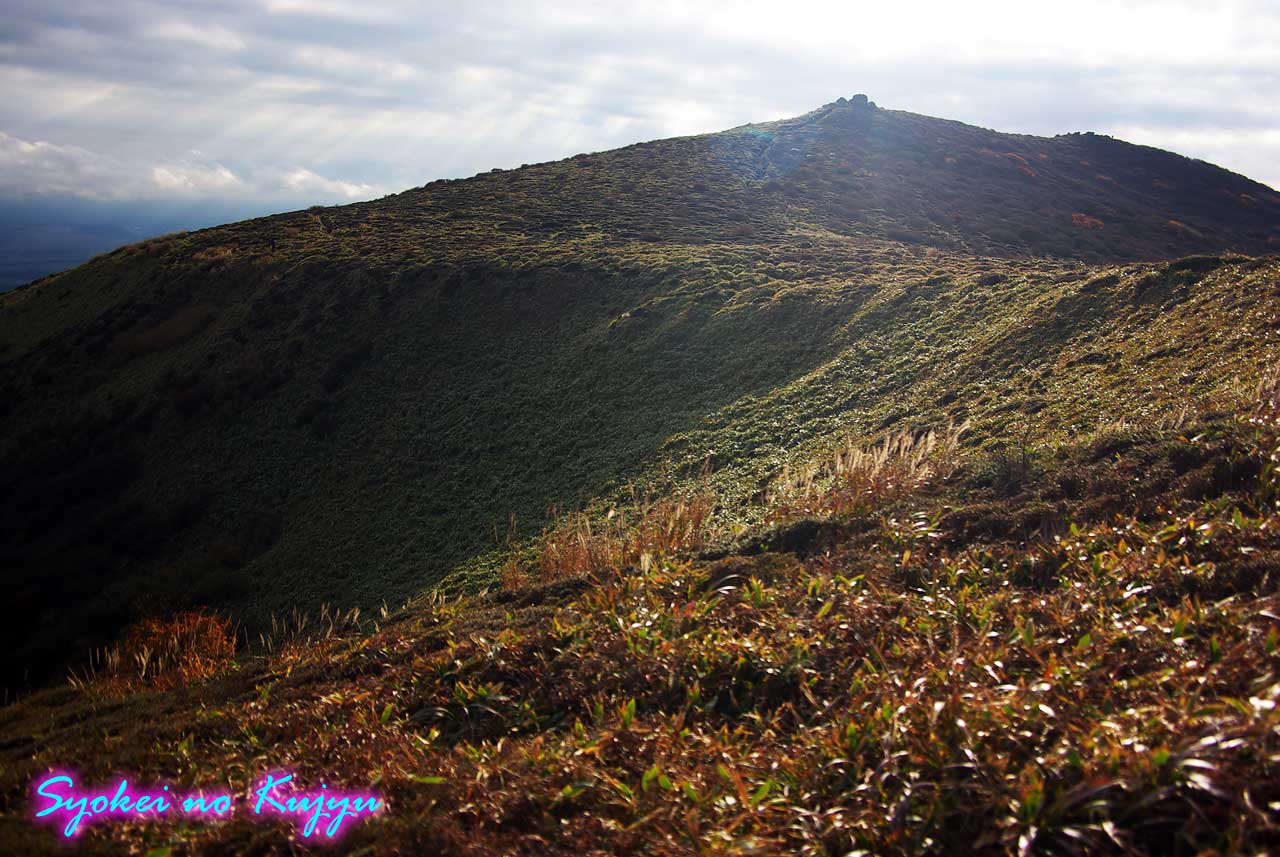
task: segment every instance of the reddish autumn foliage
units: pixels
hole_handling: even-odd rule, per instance
[[[1073,213],[1072,216],[1073,223],[1080,228],[1088,230],[1101,230],[1104,226],[1104,222],[1097,218],[1081,213]]]
[[[212,676],[230,664],[235,653],[235,639],[230,620],[201,611],[185,611],[166,619],[150,618],[140,621],[127,630],[119,646],[104,657],[108,672],[107,680],[119,684],[133,685],[142,683],[164,688],[170,688]]]

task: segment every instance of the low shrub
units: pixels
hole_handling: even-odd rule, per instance
[[[230,620],[201,610],[180,612],[168,618],[146,618],[128,627],[118,645],[97,652],[84,679],[123,689],[146,685],[161,688],[172,688],[208,678],[230,666],[235,653],[235,635]]]

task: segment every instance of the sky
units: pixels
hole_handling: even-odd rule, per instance
[[[431,181],[606,149],[642,140],[704,132],[800,114],[844,95],[865,92],[881,106],[955,119],[1004,131],[1044,134],[1091,130],[1200,157],[1280,188],[1280,0],[1031,3],[943,2],[607,2],[402,2],[398,0],[171,0],[0,0],[0,200],[96,202],[118,206],[234,205],[267,211],[374,198]]]

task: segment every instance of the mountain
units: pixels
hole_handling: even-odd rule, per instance
[[[430,184],[372,202],[283,214],[135,243],[0,296],[0,556],[11,612],[3,633],[5,686],[25,696],[0,711],[0,842],[19,853],[61,845],[26,817],[32,775],[73,764],[97,781],[123,770],[205,788],[234,787],[263,764],[386,790],[389,814],[351,834],[350,847],[416,853],[736,850],[897,853],[1075,849],[1163,853],[1274,844],[1275,755],[1242,751],[1273,739],[1275,647],[1277,380],[1270,374],[1280,315],[1280,196],[1271,189],[1203,162],[1086,133],[1036,139],[880,108],[860,96],[790,119]],[[82,850],[283,851],[297,841],[243,819],[207,827],[94,826]],[[73,685],[29,692],[68,674]]]
[[[838,434],[972,417],[975,444],[1008,435],[1013,414],[1042,443],[1157,405],[1153,391],[1165,382],[1194,402],[1222,384],[1221,370],[1256,371],[1247,337],[1271,337],[1269,269],[1234,253],[1263,253],[1280,241],[1280,195],[1211,165],[1089,134],[1034,139],[842,100],[801,117],[432,184],[373,202],[296,212],[136,243],[0,298],[0,472],[9,489],[0,505],[2,563],[18,617],[4,639],[11,685],[55,675],[136,618],[191,603],[230,609],[254,632],[294,606],[393,604],[441,582],[464,591],[491,579],[494,541],[539,532],[549,509],[624,494],[629,483],[673,485],[708,467],[727,498],[744,499],[798,447]],[[1242,288],[1266,296],[1246,313],[1238,306]]]

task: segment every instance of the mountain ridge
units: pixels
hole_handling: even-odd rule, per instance
[[[1019,138],[857,102],[831,104],[802,117],[428,185],[374,202],[301,211],[143,241],[0,297],[0,564],[11,611],[0,632],[0,851],[63,854],[59,833],[33,822],[36,783],[58,770],[85,788],[157,783],[246,805],[262,773],[288,769],[302,786],[377,793],[385,810],[349,828],[341,846],[356,853],[881,853],[1263,853],[1280,841],[1280,657],[1275,570],[1280,563],[1280,255],[1272,255],[1280,196],[1211,166],[1097,137]],[[243,811],[209,824],[173,816],[83,827],[82,853],[295,853],[313,850],[296,828]]]
[[[0,513],[11,586],[42,637],[22,648],[31,625],[13,628],[11,676],[60,639],[54,670],[148,613],[191,602],[232,609],[254,628],[298,602],[398,600],[446,579],[466,590],[492,580],[493,533],[515,515],[520,535],[536,535],[548,507],[574,507],[638,482],[679,483],[709,465],[727,496],[745,498],[803,442],[956,418],[969,393],[981,401],[975,444],[996,444],[1007,430],[988,395],[947,366],[965,358],[1021,401],[1055,415],[1039,440],[1061,436],[1076,417],[1119,419],[1135,399],[1037,393],[1071,359],[1143,384],[1178,383],[1180,362],[1125,352],[1119,332],[1168,315],[1195,331],[1233,312],[1242,284],[1266,283],[1270,263],[1223,254],[1270,247],[1280,199],[1174,155],[1144,166],[1145,150],[1095,139],[1017,137],[880,108],[834,104],[797,118],[430,184],[377,201],[295,212],[142,242],[0,297],[0,360],[4,371],[0,471],[13,488]],[[1224,350],[1246,333],[1268,338],[1269,293],[1211,353],[1253,376],[1247,353]],[[1222,380],[1200,372],[1185,392],[1207,396]],[[1134,261],[1134,257],[1208,253],[1183,263]],[[1019,343],[1002,356],[988,331],[1004,330]],[[1091,357],[1090,336],[1111,342],[1117,356]],[[1180,314],[1193,301],[1205,301],[1203,325]],[[1085,168],[1072,154],[1101,151]],[[1205,198],[1197,215],[1175,207]],[[909,392],[934,386],[931,401]],[[1168,229],[1171,212],[1186,231]]]

